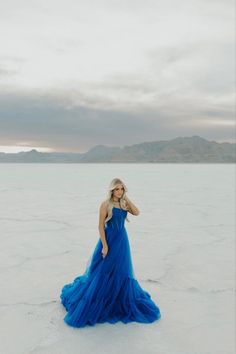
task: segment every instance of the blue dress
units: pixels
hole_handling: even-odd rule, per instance
[[[134,322],[150,323],[161,318],[160,310],[151,298],[150,294],[141,287],[134,275],[128,237],[125,226],[126,210],[113,207],[112,214],[112,218],[104,225],[104,229],[108,246],[108,252],[104,259],[101,253],[102,249],[102,243],[100,237],[92,255],[87,263],[85,272],[81,275],[75,278],[72,283],[64,285],[61,291],[60,299],[67,312],[63,320],[72,327],[83,327],[87,325],[92,326],[96,324],[105,322],[114,323],[121,321],[125,323],[136,321]]]

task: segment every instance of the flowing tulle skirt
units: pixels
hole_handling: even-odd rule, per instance
[[[141,287],[134,275],[132,264],[129,241],[126,229],[124,227],[119,230],[115,230],[111,228],[106,228],[106,238],[109,249],[105,258],[101,256],[102,244],[100,237],[92,255],[87,263],[85,272],[81,275],[75,278],[72,283],[67,284],[63,286],[60,297],[62,303],[67,311],[64,321],[69,325],[75,327],[83,327],[87,325],[93,326],[97,323],[101,323],[105,322],[114,323],[121,321],[125,323],[136,321],[134,322],[150,323],[161,318],[160,310],[151,298],[150,294]]]

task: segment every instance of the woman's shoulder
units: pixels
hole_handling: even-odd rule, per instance
[[[107,200],[103,200],[100,205],[100,209],[106,209],[108,205],[108,201]]]

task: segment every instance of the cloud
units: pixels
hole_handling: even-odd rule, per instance
[[[38,3],[21,0],[21,7],[17,6],[16,0],[0,3],[0,38],[1,42],[0,63],[1,92],[0,125],[1,144],[16,144],[20,141],[31,141],[33,145],[47,146],[60,150],[85,150],[96,144],[119,145],[162,139],[170,139],[180,135],[200,135],[209,138],[234,140],[231,122],[234,120],[235,58],[233,1],[203,0],[182,0],[177,2],[172,0],[148,0],[144,3],[140,0],[128,0],[122,3],[117,0],[101,0],[98,7],[89,1],[73,0]]]
[[[142,112],[136,113],[113,110],[94,109],[85,107],[74,107],[69,109],[62,105],[59,97],[39,97],[19,94],[14,96],[0,96],[0,133],[1,145],[16,145],[22,141],[27,142],[33,146],[41,146],[59,151],[76,151],[81,152],[86,151],[94,145],[101,144],[112,146],[118,146],[129,145],[145,141],[153,141],[174,138],[178,136],[198,134],[206,138],[213,138],[229,140],[233,139],[232,125],[229,125],[229,120],[225,120],[225,126],[222,120],[219,126],[215,115],[210,116],[209,113],[205,113],[206,121],[196,118],[199,116],[184,118],[180,116],[176,117],[169,115],[164,111],[151,112],[144,114]]]

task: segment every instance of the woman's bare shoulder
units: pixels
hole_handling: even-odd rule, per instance
[[[101,202],[99,209],[104,211],[105,210],[107,209],[108,204],[107,200],[105,200]]]

